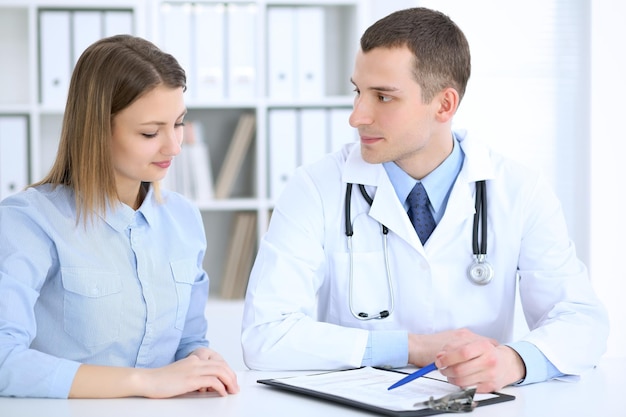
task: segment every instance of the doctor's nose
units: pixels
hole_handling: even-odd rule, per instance
[[[352,112],[349,118],[349,123],[351,127],[356,128],[360,126],[372,124],[373,120],[370,109],[365,101],[360,98],[362,97],[356,97],[354,103]]]

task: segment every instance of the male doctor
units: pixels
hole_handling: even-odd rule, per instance
[[[460,386],[476,386],[479,392],[493,391],[512,384],[527,384],[555,378],[575,378],[596,364],[606,348],[608,317],[591,286],[586,268],[577,257],[567,231],[560,203],[543,179],[514,162],[498,155],[464,132],[452,131],[451,124],[470,75],[470,51],[464,34],[447,16],[429,9],[415,8],[395,12],[373,24],[362,37],[352,77],[356,95],[349,124],[358,129],[360,141],[299,170],[278,200],[253,268],[246,296],[242,333],[244,360],[250,368],[268,370],[340,369],[367,365],[397,367],[413,364],[421,368],[433,361],[450,382]],[[518,340],[513,340],[515,292],[518,287],[529,332]],[[485,179],[487,216],[474,225],[478,182]],[[485,240],[482,227],[486,225],[487,261],[492,268],[492,277],[485,262],[469,276],[468,269]],[[428,197],[426,210],[421,213],[411,191],[415,187]],[[346,237],[346,224],[352,228],[352,238]]]

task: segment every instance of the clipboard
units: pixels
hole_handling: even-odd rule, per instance
[[[427,376],[423,377],[403,386],[390,391],[386,389],[405,373],[397,370],[372,367],[359,368],[288,377],[257,380],[257,383],[263,384],[283,390],[349,406],[388,416],[397,417],[430,416],[451,411],[440,406],[452,398],[463,398],[467,392],[444,380]],[[470,411],[476,406],[484,406],[514,400],[515,396],[497,392],[474,395],[473,389],[467,405],[472,407],[456,411]]]

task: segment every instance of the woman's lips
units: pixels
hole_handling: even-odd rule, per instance
[[[171,163],[171,159],[170,161],[165,161],[155,162],[154,164],[161,168],[165,169],[170,167]]]

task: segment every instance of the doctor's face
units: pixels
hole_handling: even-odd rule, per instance
[[[361,150],[364,160],[370,163],[378,163],[394,161],[402,168],[409,173],[415,172],[414,165],[429,160],[431,156],[438,155],[439,142],[438,137],[442,135],[441,123],[437,121],[436,115],[439,108],[439,97],[437,96],[429,103],[422,102],[422,91],[412,74],[414,66],[414,54],[405,46],[394,48],[376,48],[365,53],[360,50],[356,57],[354,72],[351,80],[355,87],[356,96],[354,100],[354,108],[349,120],[351,126],[358,129],[361,143]]]

